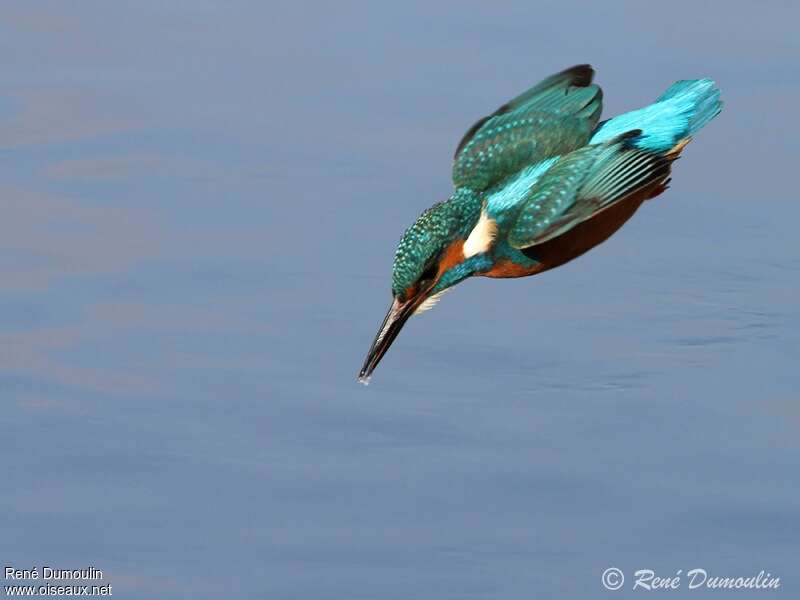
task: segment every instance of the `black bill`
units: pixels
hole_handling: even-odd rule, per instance
[[[395,298],[387,313],[379,330],[369,350],[364,363],[358,376],[358,382],[368,384],[372,373],[391,345],[408,319],[414,312],[423,298],[411,298],[405,302],[401,302]],[[424,297],[424,293],[419,296]]]

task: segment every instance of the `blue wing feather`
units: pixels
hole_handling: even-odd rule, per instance
[[[708,79],[678,81],[669,88],[651,105],[616,117],[602,123],[594,133],[589,143],[594,144],[606,142],[625,132],[635,129],[642,129],[642,135],[638,138],[637,145],[640,149],[656,152],[666,152],[681,140],[693,135],[703,127],[721,111],[720,91],[712,80]]]

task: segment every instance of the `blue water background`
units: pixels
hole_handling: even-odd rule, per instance
[[[666,576],[698,566],[718,575],[778,574],[787,598],[800,591],[800,258],[798,193],[800,12],[797,3],[512,3],[88,2],[6,3],[0,9],[0,196],[3,215],[0,242],[0,458],[0,562],[7,566],[100,567],[119,598],[241,598],[340,600],[607,598],[599,577],[606,567],[651,568]],[[389,300],[390,264],[399,234],[429,205],[448,196],[452,148],[472,121],[552,71],[591,61],[605,90],[605,115],[616,114],[650,102],[675,79],[711,76],[723,90],[726,110],[685,150],[668,193],[649,203],[610,241],[573,263],[534,279],[468,281],[408,326],[366,389],[354,378]]]

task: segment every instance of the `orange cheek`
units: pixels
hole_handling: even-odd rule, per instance
[[[463,245],[464,247],[464,239],[453,241],[446,249],[440,261],[437,275],[437,279],[441,277],[447,270],[454,266],[463,262],[464,258]]]

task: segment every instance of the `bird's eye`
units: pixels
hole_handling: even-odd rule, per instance
[[[436,275],[438,271],[438,267],[434,262],[426,268],[420,276],[419,281],[421,283],[429,282],[435,279]]]

